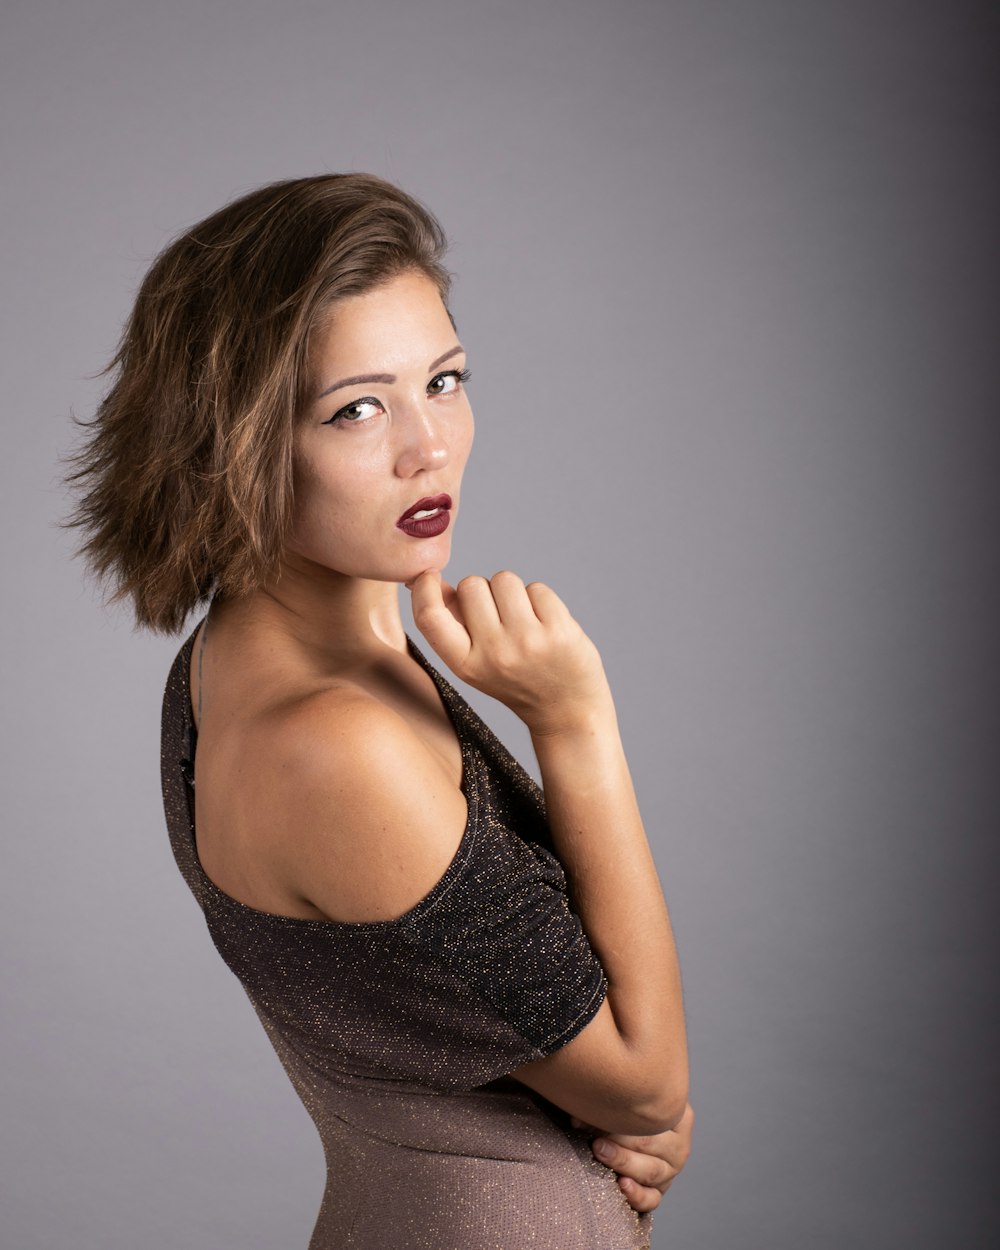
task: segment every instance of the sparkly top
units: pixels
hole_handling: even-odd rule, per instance
[[[413,908],[394,920],[359,923],[301,919],[260,911],[235,900],[212,882],[197,858],[194,821],[194,761],[197,741],[189,695],[190,662],[196,629],[183,644],[169,673],[162,708],[161,772],[166,821],[175,858],[207,921],[215,945],[244,988],[323,1140],[328,1162],[327,1188],[309,1250],[409,1248],[413,1250],[637,1250],[648,1245],[650,1219],[629,1209],[610,1171],[592,1157],[587,1136],[571,1129],[564,1113],[508,1076],[514,1069],[566,1045],[593,1018],[606,994],[606,978],[568,901],[565,876],[553,850],[541,791],[466,702],[407,639],[410,653],[432,677],[461,745],[467,824],[457,852],[439,882]]]

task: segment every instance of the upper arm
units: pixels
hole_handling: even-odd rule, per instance
[[[322,694],[289,713],[278,737],[272,794],[280,813],[281,836],[277,850],[283,876],[290,886],[329,919],[346,922],[366,922],[396,919],[417,904],[443,875],[461,843],[467,818],[465,798],[430,751],[402,716],[370,697]]]
[[[546,863],[517,838],[479,840],[475,863],[465,869],[477,883],[474,891],[452,891],[447,902],[406,929],[412,966],[408,975],[427,997],[443,993],[455,999],[454,1009],[439,1007],[441,1044],[462,1044],[463,1051],[483,1052],[468,1063],[485,1080],[506,1072],[567,1111],[606,1130],[629,1133],[659,1132],[674,1118],[672,1096],[649,1078],[649,1063],[639,1063],[618,1031],[609,1003],[601,1000],[600,970]],[[278,834],[271,847],[283,881],[329,920],[352,923],[387,921],[406,915],[434,889],[457,855],[468,821],[465,798],[440,763],[401,716],[369,696],[323,695],[298,707],[272,736],[266,803],[274,805],[265,823]],[[480,1003],[487,1036],[471,1026],[471,1003]],[[445,1025],[447,1009],[455,1014],[455,1037],[449,1042]],[[574,1022],[582,1015],[591,1017],[581,1028]]]

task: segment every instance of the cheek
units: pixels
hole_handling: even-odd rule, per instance
[[[316,542],[333,533],[342,533],[345,517],[350,515],[350,501],[345,492],[346,483],[327,469],[321,472],[318,465],[305,460],[297,462],[293,470],[293,499],[291,533],[298,548],[312,548]]]
[[[475,426],[471,410],[453,449],[453,454],[460,458],[463,464],[470,454],[474,440]]]
[[[353,455],[348,463],[346,458],[329,455],[322,457],[302,454],[296,458],[293,467],[293,486],[295,498],[295,508],[303,517],[352,512],[360,502],[371,495],[370,485],[378,469],[375,457]]]

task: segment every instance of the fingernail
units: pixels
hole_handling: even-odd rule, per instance
[[[613,1154],[613,1148],[610,1142],[602,1139],[597,1139],[593,1145],[594,1150],[597,1155],[604,1159],[609,1159]]]

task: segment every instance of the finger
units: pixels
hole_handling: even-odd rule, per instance
[[[638,1183],[626,1177],[620,1177],[618,1183],[630,1206],[639,1213],[645,1213],[656,1209],[662,1200],[662,1192],[658,1189],[639,1185]]]
[[[441,577],[440,582],[441,595],[445,606],[449,611],[455,620],[464,628],[464,620],[462,616],[457,594],[454,588]]]
[[[607,1138],[625,1151],[644,1157],[655,1158],[667,1165],[673,1175],[680,1171],[687,1160],[690,1148],[689,1140],[672,1132],[667,1132],[653,1137],[631,1137],[620,1135],[604,1134]]]
[[[525,584],[517,574],[509,570],[504,570],[495,574],[490,580],[490,587],[503,625],[506,630],[523,630],[537,627],[539,623],[531,602],[526,593]]]
[[[641,1154],[654,1155],[665,1161],[677,1172],[683,1168],[690,1154],[694,1114],[689,1105],[674,1129],[653,1136],[631,1136],[616,1134],[602,1134],[608,1139],[625,1148]]]
[[[461,668],[471,649],[471,639],[462,619],[460,607],[454,591],[442,581],[440,572],[428,569],[410,584],[413,619],[415,623],[432,648],[454,672]]]
[[[501,631],[501,621],[490,583],[482,576],[467,576],[460,581],[456,588],[458,604],[473,646],[482,645],[489,647],[493,645]]]
[[[570,617],[569,611],[554,590],[541,582],[536,581],[528,584],[525,589],[535,615],[544,624],[550,625],[563,622]]]
[[[669,1163],[659,1156],[627,1149],[609,1138],[601,1136],[595,1139],[592,1145],[594,1154],[600,1161],[623,1177],[627,1177],[641,1185],[659,1189],[675,1175],[676,1171]]]
[[[446,607],[451,611],[456,620],[462,623],[461,613],[458,601],[458,597],[454,587],[442,579],[440,585],[441,585],[442,597]]]

